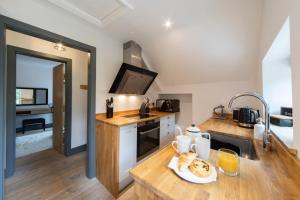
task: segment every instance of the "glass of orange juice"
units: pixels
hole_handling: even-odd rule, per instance
[[[238,154],[231,150],[222,148],[218,150],[218,162],[219,170],[224,174],[230,176],[235,176],[239,175],[239,167],[240,163]]]

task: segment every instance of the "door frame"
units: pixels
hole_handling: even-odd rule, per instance
[[[88,69],[88,105],[87,112],[88,110],[87,121],[87,161],[86,174],[88,178],[94,178],[96,174],[96,168],[95,145],[96,145],[95,138],[96,125],[95,114],[96,90],[96,48],[94,47],[54,33],[8,17],[0,14],[0,199],[4,199],[4,166],[5,152],[6,112],[6,66],[6,38],[5,33],[7,29],[32,36],[52,42],[57,43],[63,43],[65,46],[77,49],[83,51],[88,52],[90,57]]]
[[[6,132],[11,134],[6,134],[6,162],[5,177],[9,177],[13,175],[15,170],[16,154],[16,103],[16,96],[15,92],[16,88],[16,55],[24,55],[47,60],[58,62],[65,64],[65,97],[66,101],[65,106],[65,121],[64,154],[67,156],[71,155],[71,143],[72,121],[72,60],[67,58],[56,56],[49,54],[27,49],[13,46],[7,45],[7,72],[6,103],[6,118],[11,120],[6,120]]]

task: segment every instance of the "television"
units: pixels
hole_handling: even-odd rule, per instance
[[[17,87],[16,90],[16,104],[17,106],[36,105],[48,105],[48,89],[44,88],[31,88],[21,87]]]

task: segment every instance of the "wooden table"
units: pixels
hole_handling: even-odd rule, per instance
[[[206,184],[196,184],[190,183],[180,178],[170,169],[167,166],[169,162],[175,153],[171,147],[167,147],[154,155],[131,171],[131,176],[135,179],[134,194],[134,199],[153,200],[163,199],[172,200],[214,199],[218,200],[223,199],[247,199],[251,200],[258,199],[266,200],[273,199],[300,199],[300,168],[299,161],[286,151],[274,137],[272,144],[272,151],[266,153],[262,148],[262,142],[255,140],[254,142],[258,155],[260,159],[256,161],[241,158],[240,167],[240,176],[236,177],[225,176],[219,172],[217,182]],[[234,121],[228,120],[223,121],[221,120],[210,119],[199,126],[202,131],[212,130],[213,131],[223,132],[240,137],[244,137],[249,139],[253,139],[253,130],[241,128],[235,125]],[[213,164],[215,163],[216,151],[212,150],[209,161]]]

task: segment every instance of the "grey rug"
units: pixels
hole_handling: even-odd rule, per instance
[[[49,130],[49,129],[44,132],[45,131],[36,132],[31,134],[27,134],[23,136],[17,136],[16,139],[16,158],[22,157],[30,154],[42,151],[48,149],[52,148],[53,144],[52,143],[52,129]]]

